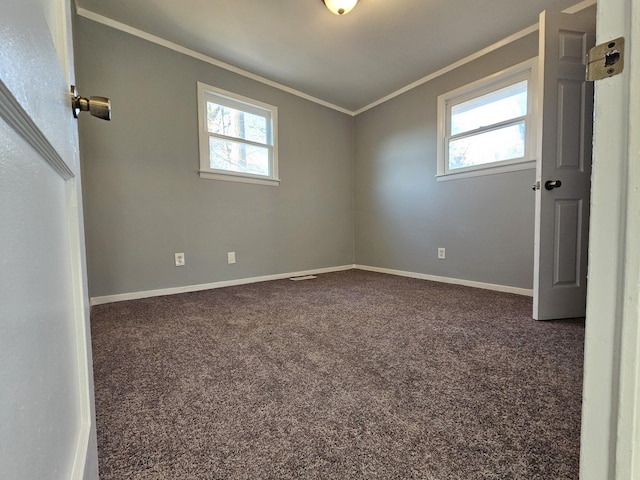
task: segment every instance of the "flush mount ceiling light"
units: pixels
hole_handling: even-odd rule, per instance
[[[350,12],[354,8],[358,2],[358,0],[322,0],[328,9],[333,13],[337,15],[343,15]]]

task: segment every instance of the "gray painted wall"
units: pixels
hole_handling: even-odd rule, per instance
[[[353,118],[192,58],[79,17],[75,27],[77,83],[80,94],[111,97],[113,108],[112,122],[106,122],[84,115],[79,119],[84,188],[85,217],[90,296],[99,296],[166,288],[352,264],[354,260],[353,205]],[[274,187],[201,179],[196,173],[199,166],[196,89],[197,80],[279,107],[279,163],[281,186]],[[186,252],[186,267],[174,267],[174,252]],[[237,264],[227,265],[228,251],[236,251]]]
[[[83,18],[76,18],[77,81],[81,94],[109,96],[113,103],[113,120],[109,123],[85,116],[80,119],[81,156],[83,160],[87,249],[91,297],[183,286],[351,264],[358,264],[524,288],[532,288],[534,208],[534,169],[436,183],[436,96],[537,55],[537,34],[533,34],[459,68],[354,118]],[[280,188],[200,179],[197,174],[198,158],[196,80],[279,106]],[[175,268],[172,254],[185,251],[187,266]],[[239,263],[228,266],[226,253],[235,250]],[[447,259],[437,260],[437,247],[446,247]]]
[[[452,71],[356,117],[355,124],[355,257],[358,264],[524,288],[532,288],[534,221],[534,194],[531,187],[535,180],[535,170],[530,170],[440,182],[436,182],[437,96],[537,55],[537,32]],[[446,260],[437,260],[437,247],[446,247]]]

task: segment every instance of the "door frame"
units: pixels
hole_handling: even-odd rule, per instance
[[[587,299],[580,475],[582,480],[625,479],[640,478],[640,329],[638,325],[640,309],[640,251],[637,247],[640,231],[640,143],[640,98],[632,93],[631,77],[637,82],[640,76],[640,5],[636,0],[599,0],[597,8],[597,44],[622,36],[626,40],[625,64],[623,74],[595,82],[594,140],[589,259],[589,279]]]

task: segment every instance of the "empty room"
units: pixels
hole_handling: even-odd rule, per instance
[[[3,0],[8,14],[0,23],[3,52],[0,82],[2,216],[2,321],[0,325],[0,479],[50,479],[633,479],[640,471],[637,457],[640,343],[637,322],[640,254],[632,246],[639,236],[637,101],[630,79],[638,69],[638,27],[625,20],[640,12],[631,0],[434,1],[428,0],[221,0],[199,1]]]

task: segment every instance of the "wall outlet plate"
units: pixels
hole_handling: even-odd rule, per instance
[[[185,266],[185,254],[183,253],[175,253],[174,255],[175,261],[175,265],[178,266]]]
[[[440,247],[439,249],[438,247],[438,259],[445,259],[446,257],[446,253],[445,248]]]
[[[228,264],[235,264],[236,262],[236,256],[235,252],[228,252]]]

